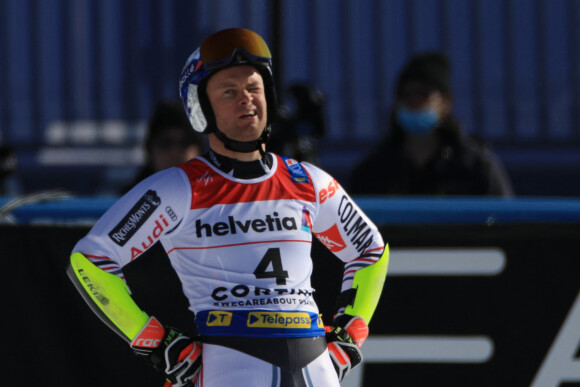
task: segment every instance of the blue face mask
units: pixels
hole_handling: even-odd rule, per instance
[[[436,110],[431,108],[419,110],[414,110],[402,107],[397,109],[396,114],[396,121],[404,128],[406,132],[414,134],[424,134],[429,132],[436,126],[439,121],[439,117]]]

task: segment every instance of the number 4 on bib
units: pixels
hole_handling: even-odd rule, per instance
[[[279,248],[269,248],[266,253],[258,265],[253,274],[260,279],[272,278],[276,278],[277,285],[286,285],[286,280],[289,276],[287,271],[283,269],[281,257]]]

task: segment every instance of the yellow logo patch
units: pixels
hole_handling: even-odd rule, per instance
[[[307,329],[311,327],[311,319],[309,313],[291,312],[252,312],[248,314],[247,326],[251,328],[274,328]]]
[[[208,315],[207,322],[207,326],[230,326],[232,319],[232,312],[222,311],[210,311]]]

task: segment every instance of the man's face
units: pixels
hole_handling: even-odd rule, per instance
[[[224,69],[213,75],[208,81],[206,91],[215,115],[217,127],[230,139],[238,141],[252,141],[259,138],[267,122],[267,106],[263,80],[260,74],[253,66],[241,65]]]

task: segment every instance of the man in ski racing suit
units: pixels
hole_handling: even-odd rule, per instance
[[[276,106],[269,49],[260,36],[246,29],[233,28],[220,31],[208,37],[187,61],[180,78],[180,94],[194,130],[208,134],[211,149],[208,153],[145,179],[114,204],[74,248],[68,274],[90,306],[106,324],[128,342],[131,348],[165,373],[169,386],[338,386],[343,377],[362,360],[360,348],[368,333],[368,325],[380,297],[388,266],[388,249],[376,227],[332,177],[315,166],[266,152],[265,147]],[[160,242],[178,276],[195,317],[198,337],[190,338],[143,312],[131,298],[123,277],[123,267],[138,258],[156,242]],[[311,250],[313,234],[346,265],[334,320],[325,327],[314,299],[310,279],[312,269]]]

